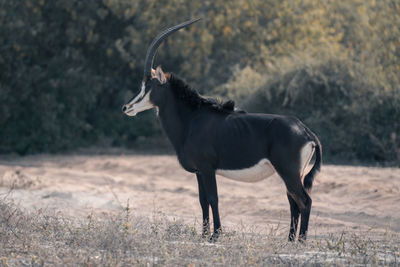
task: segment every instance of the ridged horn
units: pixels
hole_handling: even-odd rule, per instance
[[[145,77],[150,77],[151,75],[151,70],[153,63],[154,58],[157,51],[157,49],[164,39],[165,39],[170,35],[175,32],[200,20],[202,19],[200,18],[196,19],[193,19],[167,29],[158,35],[153,41],[147,51],[145,62],[144,73]]]

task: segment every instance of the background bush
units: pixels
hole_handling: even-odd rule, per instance
[[[326,156],[340,162],[361,159],[371,161],[389,161],[399,159],[399,141],[396,133],[400,133],[400,125],[397,120],[400,116],[400,105],[398,92],[390,91],[386,92],[371,78],[372,74],[361,65],[338,59],[332,59],[322,62],[315,62],[294,67],[289,72],[277,73],[275,77],[268,80],[247,98],[245,105],[249,110],[259,112],[285,114],[297,116],[307,125],[311,127],[320,137]],[[364,76],[364,79],[357,79]]]
[[[204,94],[233,98],[240,106],[252,111],[273,112],[297,115],[321,137],[328,160],[349,160],[400,162],[399,120],[400,106],[400,3],[395,0],[354,0],[350,1],[328,0],[316,2],[309,0],[280,1],[266,0],[242,1],[236,0],[225,3],[216,1],[94,0],[80,1],[18,0],[14,1],[0,0],[0,153],[15,152],[19,153],[54,152],[94,145],[136,147],[141,143],[162,144],[163,137],[154,112],[150,111],[133,118],[126,117],[120,112],[121,105],[137,92],[142,75],[144,56],[148,45],[160,30],[193,17],[204,17],[204,21],[173,36],[159,49],[156,64],[162,64],[164,70],[176,72]]]

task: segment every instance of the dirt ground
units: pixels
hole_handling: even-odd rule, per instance
[[[10,187],[14,188],[10,195],[15,201],[28,210],[42,209],[59,211],[75,217],[86,216],[91,212],[97,213],[118,211],[129,203],[134,214],[149,216],[155,213],[161,213],[190,222],[197,221],[200,229],[201,211],[198,200],[197,183],[195,175],[184,171],[179,165],[175,157],[168,155],[73,155],[65,156],[41,155],[24,157],[0,157],[0,194],[8,193]],[[350,229],[372,229],[376,231],[387,231],[400,232],[400,169],[354,166],[342,166],[324,165],[321,172],[315,180],[312,193],[313,203],[309,235],[318,234],[319,229],[328,229],[332,231]],[[283,183],[279,176],[275,175],[258,183],[244,183],[232,181],[222,177],[217,177],[221,216],[223,227],[234,227],[238,225],[255,226],[266,229],[273,224],[282,226],[282,234],[286,235],[289,223],[289,207]]]

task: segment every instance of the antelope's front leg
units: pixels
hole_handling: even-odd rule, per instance
[[[213,242],[217,240],[221,231],[221,226],[219,214],[218,203],[218,198],[217,185],[216,180],[215,171],[201,171],[199,177],[198,175],[199,180],[201,180],[206,197],[206,201],[211,207],[213,215],[213,222],[214,228],[212,236],[210,237],[210,241]],[[208,205],[207,207],[207,214],[208,212]],[[204,213],[204,208],[203,211]]]
[[[198,183],[199,199],[202,210],[203,219],[202,226],[202,234],[203,238],[208,236],[210,232],[209,215],[209,203],[208,203],[206,195],[200,173],[196,173]]]

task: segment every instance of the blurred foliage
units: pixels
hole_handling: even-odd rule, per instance
[[[143,72],[144,55],[150,42],[163,29],[193,17],[204,17],[203,21],[181,31],[166,41],[161,47],[156,58],[156,65],[162,64],[164,70],[178,73],[202,93],[233,98],[241,105],[252,111],[276,112],[298,116],[320,135],[328,156],[363,160],[400,161],[399,90],[400,76],[400,3],[396,0],[353,0],[349,1],[329,0],[320,1],[304,0],[200,1],[166,0],[89,0],[85,1],[37,0],[0,1],[0,153],[16,152],[20,153],[51,152],[91,145],[118,146],[132,147],[148,138],[161,138],[161,130],[153,111],[147,112],[134,118],[128,118],[120,112],[121,105],[137,92]]]
[[[297,116],[319,136],[323,145],[325,157],[343,163],[349,160],[380,161],[392,162],[399,161],[400,143],[400,125],[399,121],[400,115],[400,90],[386,91],[374,77],[372,68],[340,58],[325,59],[321,62],[315,61],[295,66],[284,72],[276,73],[274,78],[270,79],[262,85],[250,96],[243,101],[245,107],[252,111],[292,115]]]

